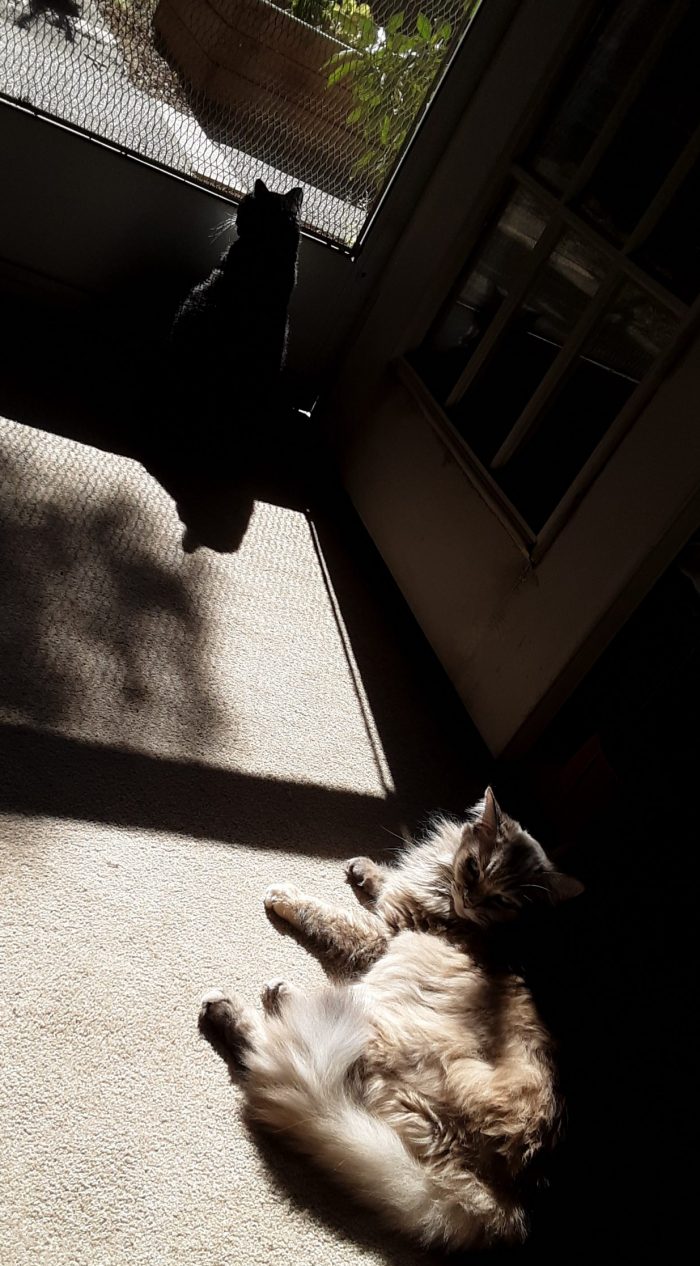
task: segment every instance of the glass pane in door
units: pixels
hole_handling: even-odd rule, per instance
[[[642,266],[684,301],[692,303],[700,291],[700,236],[698,229],[700,222],[700,163],[696,163],[647,240],[639,249],[636,256]]]
[[[574,362],[566,379],[547,407],[538,425],[512,459],[495,473],[501,486],[535,532],[539,531],[598,443],[663,351],[672,343],[679,330],[678,318],[646,292],[632,283],[625,283],[605,311],[592,335]]]
[[[624,120],[584,192],[581,204],[584,213],[607,234],[621,242],[632,232],[684,148],[700,124],[700,92],[698,88],[698,50],[700,46],[700,4],[692,5],[666,44],[650,77]]]
[[[608,269],[606,257],[575,234],[565,233],[544,263],[505,332],[484,367],[462,399],[448,409],[448,415],[464,438],[484,463],[490,462],[546,374],[552,367],[564,343],[594,296]]]
[[[530,208],[537,208],[537,233],[531,233],[511,278],[502,285],[502,252],[490,237],[481,247],[453,304],[414,357],[456,431],[537,536],[580,473],[593,478],[598,467],[587,461],[623,411],[622,427],[632,422],[665,366],[659,363],[678,343],[700,288],[700,248],[697,233],[700,205],[700,95],[695,66],[700,39],[700,5],[680,0],[620,0],[589,8],[589,26],[572,58],[562,63],[559,95],[545,105],[526,154],[516,155],[508,171]]]
[[[580,47],[567,71],[564,85],[549,111],[544,125],[538,132],[528,159],[529,166],[546,184],[559,193],[563,193],[600,132],[612,108],[647,49],[655,31],[668,14],[669,0],[623,0],[619,3],[600,6],[592,31]]]
[[[417,368],[437,398],[444,402],[521,274],[547,223],[547,214],[543,205],[524,189],[516,189],[507,200],[503,210],[476,250],[475,259],[460,286],[457,294],[427,343],[414,357]]]

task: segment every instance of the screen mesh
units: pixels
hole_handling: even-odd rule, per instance
[[[383,0],[362,4],[349,0],[157,0],[0,0],[0,93],[235,197],[246,191],[259,176],[275,190],[303,184],[305,226],[338,244],[352,245],[394,165],[407,135],[420,117],[443,65],[479,6],[480,0]]]

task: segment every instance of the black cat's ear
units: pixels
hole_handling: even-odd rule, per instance
[[[303,198],[303,189],[300,187],[296,187],[287,192],[284,196],[287,204],[294,214],[298,216],[301,210]]]
[[[553,897],[556,902],[560,902],[572,899],[582,894],[585,890],[583,883],[574,877],[558,871],[554,871],[549,876],[551,890]]]
[[[253,191],[255,196],[263,199],[269,192],[263,180],[258,178],[255,182]]]
[[[487,787],[479,816],[475,822],[473,828],[474,833],[480,845],[488,849],[492,849],[496,841],[500,819],[500,810],[491,787]]]

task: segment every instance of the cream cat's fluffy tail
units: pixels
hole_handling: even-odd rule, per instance
[[[454,1248],[501,1239],[521,1238],[519,1210],[506,1212],[476,1176],[464,1171],[456,1194],[406,1149],[398,1133],[385,1121],[369,1112],[361,1103],[361,1079],[351,1077],[352,1068],[361,1057],[369,1032],[360,995],[351,991],[330,989],[311,997],[285,996],[282,1015],[267,1020],[264,1040],[242,1056],[249,1073],[248,1094],[251,1111],[259,1121],[329,1169],[346,1188],[400,1230],[418,1237],[425,1244],[438,1243]]]

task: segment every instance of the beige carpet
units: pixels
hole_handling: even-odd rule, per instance
[[[419,1260],[347,1204],[305,1165],[250,1136],[241,1118],[239,1092],[195,1026],[199,997],[208,987],[229,984],[253,1001],[263,981],[278,973],[308,984],[321,978],[321,967],[290,937],[280,936],[264,916],[260,895],[270,881],[288,877],[304,887],[351,902],[342,880],[341,858],[394,844],[383,828],[400,830],[409,803],[431,808],[446,760],[420,706],[420,693],[341,551],[326,563],[305,513],[259,502],[238,554],[184,553],[173,502],[137,463],[3,420],[0,424],[0,1006],[0,1260],[4,1266],[221,1266],[225,1263],[351,1263]],[[397,770],[407,791],[396,794]]]

